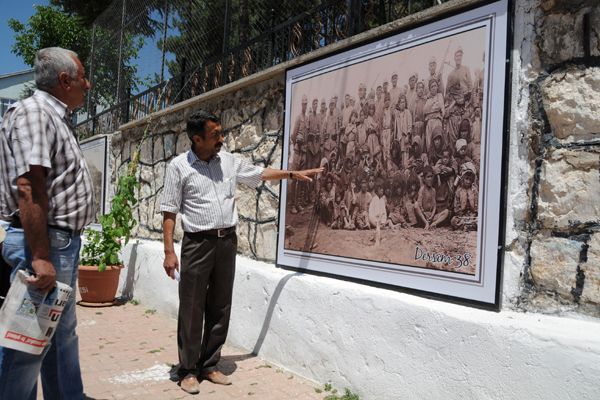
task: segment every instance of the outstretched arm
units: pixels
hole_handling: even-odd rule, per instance
[[[321,168],[310,169],[306,170],[292,171],[267,168],[264,169],[261,178],[264,181],[290,179],[304,181],[312,181],[312,177],[322,172],[325,169]]]

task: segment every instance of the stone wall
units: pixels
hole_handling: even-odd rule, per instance
[[[226,149],[247,159],[252,163],[280,169],[284,95],[283,74],[278,77],[221,96],[211,97],[175,112],[165,113],[146,124],[123,130],[111,135],[111,160],[112,182],[124,173],[135,149],[148,126],[149,138],[142,143],[140,154],[140,202],[136,210],[136,217],[139,224],[134,233],[137,238],[162,240],[162,216],[159,211],[166,167],[172,158],[190,148],[190,141],[185,131],[185,120],[190,113],[199,109],[205,109],[220,117],[226,134],[225,143]],[[240,222],[238,226],[239,251],[243,254],[257,259],[275,261],[279,184],[264,183],[257,189],[238,186],[237,200]],[[174,240],[179,241],[182,237],[181,225],[178,221]]]
[[[513,115],[511,127],[507,232],[507,251],[505,255],[505,305],[546,312],[575,311],[600,316],[600,211],[600,6],[597,0],[564,1],[534,1],[515,2],[513,69]]]
[[[553,313],[564,311],[600,316],[600,112],[600,6],[597,0],[525,0],[512,3],[512,36],[511,97],[507,110],[510,114],[506,196],[505,245],[503,261],[503,308]],[[371,40],[420,22],[409,18],[406,23],[397,21],[273,68],[247,81],[238,82],[178,105],[173,110],[157,113],[149,125],[152,139],[143,143],[141,155],[141,202],[136,212],[140,224],[136,232],[138,239],[161,239],[162,216],[157,212],[166,164],[177,154],[190,148],[184,125],[185,117],[195,109],[204,108],[220,116],[227,132],[226,145],[229,150],[263,166],[280,167],[283,131],[284,69],[362,41]],[[271,262],[275,259],[279,186],[266,184],[257,190],[240,187],[238,193],[240,252],[250,257]],[[111,137],[111,157],[113,180],[122,173],[145,129],[144,123],[137,122],[124,127]],[[479,3],[474,0],[447,2],[443,7],[474,7]],[[182,233],[178,224],[176,238],[180,240]]]

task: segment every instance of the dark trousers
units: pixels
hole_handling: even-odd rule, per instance
[[[179,374],[182,378],[189,373],[197,374],[215,371],[226,339],[229,324],[237,247],[237,235],[233,232],[223,238],[193,233],[185,233],[182,241],[179,293],[178,334]]]

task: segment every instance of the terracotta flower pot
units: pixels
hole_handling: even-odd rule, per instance
[[[88,303],[112,303],[115,297],[119,281],[119,276],[122,266],[107,266],[104,272],[99,272],[97,266],[86,266],[80,265],[79,270],[79,276],[78,280],[79,291],[83,302]]]

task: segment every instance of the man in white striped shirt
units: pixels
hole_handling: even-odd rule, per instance
[[[199,393],[198,377],[220,384],[230,384],[229,379],[216,368],[228,332],[237,247],[237,237],[235,232],[238,216],[235,204],[235,190],[238,182],[257,188],[263,180],[292,179],[311,182],[311,176],[321,172],[321,168],[299,171],[286,171],[255,166],[227,152],[220,152],[223,142],[222,128],[217,117],[204,111],[197,111],[187,119],[187,132],[192,142],[192,149],[176,157],[167,168],[163,196],[160,209],[163,214],[163,231],[165,256],[164,267],[167,274],[172,278],[180,266],[174,250],[173,237],[176,214],[181,212],[184,235],[181,252],[181,268],[179,290],[178,342],[180,386],[187,393]]]

